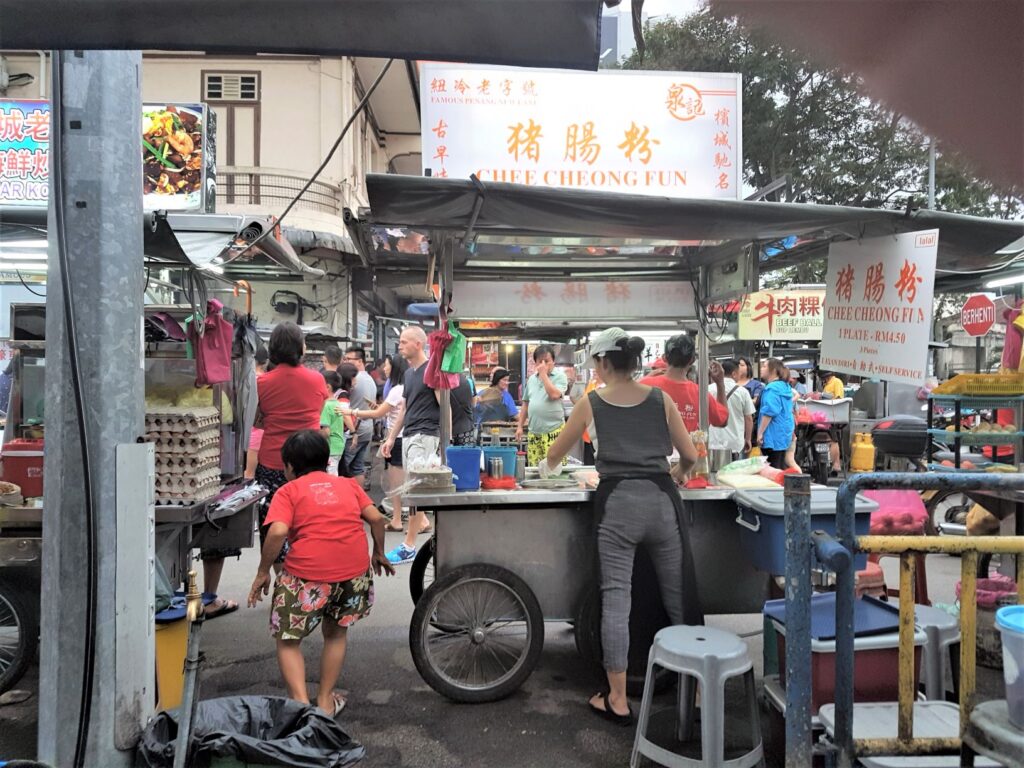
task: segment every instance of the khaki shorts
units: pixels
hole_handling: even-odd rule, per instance
[[[292,640],[301,640],[313,632],[322,622],[325,617],[340,627],[349,627],[369,614],[374,601],[374,591],[372,570],[368,569],[364,575],[342,582],[333,583],[305,580],[293,575],[282,569],[276,581],[273,593],[270,621],[271,634],[275,639]]]
[[[402,439],[402,466],[407,470],[428,466],[431,461],[431,457],[439,457],[440,437],[421,434],[412,436],[404,435]]]

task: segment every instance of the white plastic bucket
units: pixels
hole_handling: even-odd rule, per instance
[[[1024,730],[1024,676],[1020,673],[1024,667],[1024,606],[1005,606],[996,611],[996,624],[1001,634],[1003,654],[1003,664],[1009,719],[1019,729]]]

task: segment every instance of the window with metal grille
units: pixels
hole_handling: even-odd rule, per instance
[[[229,101],[233,102],[244,101],[259,101],[259,74],[245,74],[226,72],[204,74],[204,101]]]

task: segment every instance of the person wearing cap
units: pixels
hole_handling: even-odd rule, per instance
[[[693,338],[685,333],[671,337],[666,343],[665,354],[667,369],[663,375],[644,377],[639,383],[663,389],[678,407],[687,430],[691,432],[699,430],[699,399],[701,395],[697,383],[688,379],[688,373],[695,360],[695,348]],[[718,361],[712,361],[709,368],[710,377],[716,392],[714,396],[707,394],[709,421],[712,427],[726,427],[729,417],[725,385],[725,373]]]
[[[826,370],[819,370],[819,377],[822,382],[822,393],[826,399],[840,399],[845,398],[845,389],[843,383],[833,372]]]
[[[697,455],[678,408],[662,390],[633,381],[633,373],[640,367],[645,341],[612,327],[591,340],[592,365],[606,385],[579,400],[566,425],[538,466],[542,478],[561,473],[563,459],[589,428],[596,451],[595,463],[600,479],[594,498],[601,593],[601,642],[609,691],[593,695],[588,704],[598,716],[624,726],[633,720],[626,692],[633,563],[636,550],[642,544],[651,556],[657,574],[662,600],[672,625],[703,625],[703,616],[696,588],[695,570],[682,503],[672,475],[682,476],[695,466]],[[679,463],[671,475],[667,458],[675,448],[680,455]]]
[[[508,422],[517,418],[519,410],[509,390],[510,371],[500,367],[493,371],[490,382],[490,386],[482,390],[477,398],[476,413],[476,419],[477,423],[496,421],[501,422]]]
[[[801,380],[800,373],[795,369],[789,367],[789,383],[795,394],[795,396],[803,397],[808,394],[808,388]]]
[[[539,345],[533,352],[536,373],[527,380],[515,436],[517,442],[522,440],[524,433],[528,431],[527,460],[530,466],[535,466],[541,461],[564,426],[565,418],[563,398],[568,389],[568,379],[563,371],[554,366],[554,349],[549,345]]]

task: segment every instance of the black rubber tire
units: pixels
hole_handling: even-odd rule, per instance
[[[14,645],[8,650],[12,652],[12,658],[0,657],[0,693],[5,692],[17,684],[36,655],[39,635],[38,625],[39,619],[37,604],[34,611],[27,600],[38,600],[38,592],[29,592],[23,582],[6,578],[0,568],[0,629],[16,627],[17,635]],[[0,646],[0,655],[5,650]]]
[[[966,525],[966,516],[973,503],[967,495],[957,491],[940,491],[926,502],[926,509],[928,513],[928,521],[926,525],[926,532],[937,534],[939,526],[944,523],[956,523]],[[951,506],[947,507],[940,513],[939,507],[949,501],[959,502]],[[942,519],[936,519],[941,514]],[[956,499],[957,495],[963,498]]]
[[[432,582],[426,583],[428,567],[434,566],[434,538],[432,537],[420,547],[410,568],[409,590],[414,605],[418,603],[426,587],[429,587]]]
[[[464,703],[482,703],[500,700],[514,693],[529,677],[538,663],[544,641],[544,621],[540,606],[533,592],[521,578],[501,567],[483,564],[472,564],[457,568],[427,587],[417,604],[410,625],[410,648],[414,663],[421,676],[435,691],[454,701]],[[457,684],[433,666],[427,647],[428,633],[432,625],[431,619],[438,606],[456,585],[463,585],[473,581],[496,583],[516,597],[523,610],[527,631],[526,647],[513,668],[492,684],[472,687]],[[447,626],[441,631],[452,631]]]

